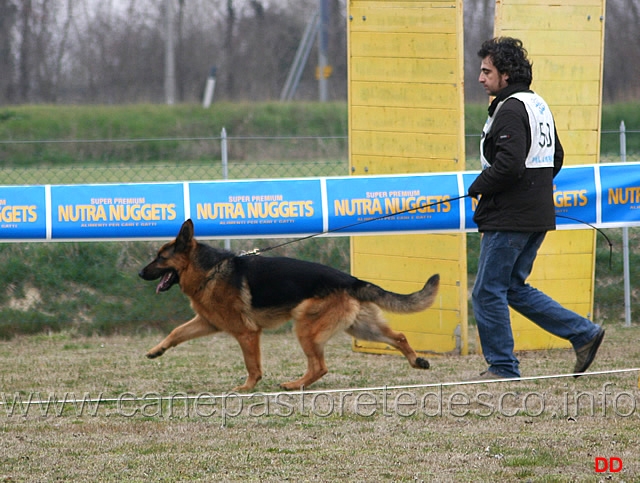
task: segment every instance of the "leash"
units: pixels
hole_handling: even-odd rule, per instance
[[[595,230],[603,236],[607,242],[609,246],[609,268],[611,271],[612,267],[613,244],[609,238],[604,232],[604,231],[590,223],[579,219],[563,215],[556,215],[557,218],[562,218],[577,222],[586,225]]]
[[[260,249],[258,248],[240,253],[239,256],[256,255],[302,241],[324,235],[341,231],[374,221],[378,221],[384,219],[409,212],[431,207],[439,205],[444,203],[456,201],[471,196],[467,194],[465,195],[444,199],[440,201],[426,204],[392,213],[383,215],[362,221],[346,225],[340,227],[298,238],[276,245]]]
[[[287,241],[283,243],[263,248],[258,248],[248,251],[241,252],[239,256],[257,255],[292,244],[320,236],[341,231],[375,221],[377,221],[405,213],[435,206],[445,203],[451,202],[470,197],[469,193],[464,195],[458,196],[427,204],[423,204],[419,206],[388,214],[383,215],[362,221],[346,225],[336,228]],[[563,215],[556,215],[556,218],[563,218],[583,224],[595,230],[603,236],[609,245],[609,268],[612,269],[612,264],[613,244],[604,231],[590,223],[579,219]]]

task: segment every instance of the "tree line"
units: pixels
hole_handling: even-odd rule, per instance
[[[90,103],[113,104],[165,101],[165,57],[168,31],[174,40],[171,44],[175,60],[175,97],[177,102],[200,102],[202,98],[207,77],[215,67],[215,100],[261,101],[278,99],[306,28],[319,4],[319,0],[111,0],[0,0],[0,105],[30,103]],[[605,103],[640,98],[640,40],[637,27],[640,23],[640,0],[607,0],[603,94]],[[465,84],[467,101],[482,101],[486,97],[476,82],[478,61],[475,53],[481,41],[492,35],[495,0],[464,0],[465,28]],[[328,100],[344,100],[347,96],[347,77],[346,0],[325,0],[328,12],[327,58],[332,70],[327,82]],[[317,53],[315,46],[301,75],[294,99],[318,100]]]

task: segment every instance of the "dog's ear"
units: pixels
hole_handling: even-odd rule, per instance
[[[175,241],[175,250],[179,252],[186,251],[190,245],[193,239],[194,233],[194,226],[192,220],[188,218],[182,225],[179,233]]]

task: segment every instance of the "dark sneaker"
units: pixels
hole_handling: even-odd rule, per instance
[[[473,379],[474,381],[491,380],[496,380],[507,379],[506,377],[502,376],[488,370],[486,370],[482,372],[477,377]]]
[[[574,373],[582,373],[586,371],[592,363],[600,346],[606,331],[601,328],[594,338],[579,349],[576,350],[576,364],[574,369]],[[580,377],[580,374],[575,374],[574,378]]]

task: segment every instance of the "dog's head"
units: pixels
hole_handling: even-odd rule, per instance
[[[161,247],[155,259],[139,272],[139,276],[145,280],[149,281],[161,279],[156,289],[156,293],[167,291],[174,285],[180,282],[180,277],[182,273],[190,264],[190,254],[196,245],[193,222],[189,219],[183,223],[179,233],[175,239]]]

